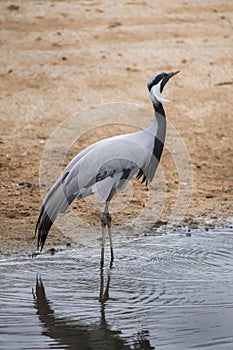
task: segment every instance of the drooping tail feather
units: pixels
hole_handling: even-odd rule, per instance
[[[53,222],[49,216],[46,212],[44,207],[42,204],[41,210],[37,223],[36,228],[36,232],[38,231],[37,249],[41,251],[42,251],[44,245],[49,231],[53,223]],[[54,219],[55,221],[55,218]]]
[[[37,233],[37,249],[42,251],[48,234],[51,227],[56,219],[58,213],[64,212],[69,206],[77,195],[77,193],[74,195],[69,194],[67,196],[65,190],[65,185],[62,181],[58,182],[51,188],[43,202],[37,222],[35,230],[35,236]]]
[[[35,232],[35,236],[36,236],[38,229],[41,218],[44,211],[44,206],[43,204],[40,210],[40,212],[36,225]]]

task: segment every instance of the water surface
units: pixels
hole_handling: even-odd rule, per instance
[[[106,266],[101,275],[99,267],[100,251],[98,247],[77,246],[55,254],[42,254],[34,258],[23,256],[2,257],[0,261],[0,349],[79,349],[83,350],[100,349],[167,349],[171,350],[196,349],[224,350],[233,348],[233,232],[229,229],[206,231],[197,230],[188,235],[183,232],[144,236],[115,247],[115,261],[112,269],[108,269],[108,254],[106,254]],[[99,294],[101,282],[104,292],[107,285],[107,292],[100,303]]]

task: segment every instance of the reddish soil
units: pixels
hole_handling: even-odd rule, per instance
[[[153,182],[148,192],[145,187],[133,181],[134,190],[132,198],[125,208],[112,217],[116,227],[130,221],[143,211],[142,217],[152,224],[160,221],[167,222],[173,210],[182,186],[192,187],[191,200],[183,199],[186,212],[181,221],[181,225],[223,224],[232,220],[233,155],[232,140],[233,120],[232,116],[233,106],[233,48],[232,44],[233,28],[233,4],[231,0],[197,1],[106,1],[102,0],[62,1],[33,1],[14,2],[2,0],[0,4],[0,36],[1,134],[0,142],[1,148],[1,252],[36,246],[33,233],[41,202],[39,169],[43,151],[55,130],[73,114],[99,104],[114,102],[140,104],[153,113],[146,87],[147,80],[154,72],[180,69],[181,73],[166,86],[165,95],[173,101],[165,106],[168,121],[174,127],[185,144],[191,160],[190,167],[194,179],[184,179],[182,173],[175,163],[177,149],[172,150],[172,136],[168,134],[166,146],[161,162],[164,179],[159,176]],[[75,142],[68,152],[63,165],[78,151],[93,142],[111,135],[125,133],[136,130],[134,122],[131,118],[131,127],[120,123],[102,126],[95,125]],[[92,226],[99,225],[100,206],[75,202],[71,209]],[[48,239],[48,244],[63,244],[71,242],[70,237],[54,228]],[[148,126],[151,122],[149,114],[142,111],[140,118],[141,125]],[[160,210],[152,211],[158,197]],[[160,183],[167,186],[161,192]],[[81,123],[85,127],[86,122],[84,118]],[[149,195],[152,199],[147,207]],[[187,158],[182,161],[188,166]]]

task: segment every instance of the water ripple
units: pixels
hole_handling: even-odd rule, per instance
[[[109,299],[106,303],[100,304],[98,299],[101,276],[99,269],[99,248],[81,247],[61,252],[54,255],[43,254],[34,259],[23,257],[0,258],[0,349],[19,349],[52,349],[75,348],[78,341],[81,349],[151,349],[155,347],[159,349],[183,349],[196,348],[216,350],[221,349],[231,349],[233,345],[232,329],[233,317],[233,231],[210,232],[193,232],[190,237],[181,232],[157,236],[142,236],[127,244],[116,246],[115,252],[116,260],[111,271],[105,268],[103,275],[105,285],[109,277],[110,282]],[[33,299],[36,292],[36,277],[42,276],[45,290],[43,313]]]

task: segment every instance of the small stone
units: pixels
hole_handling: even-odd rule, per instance
[[[18,10],[19,10],[20,6],[13,4],[10,5],[6,8],[11,11]]]
[[[22,211],[22,216],[25,217],[26,217],[30,216],[30,212],[28,211],[24,211],[23,213]]]
[[[49,251],[51,255],[54,255],[56,251],[55,248],[51,248]]]
[[[113,28],[118,27],[122,25],[122,23],[118,21],[114,21],[116,22],[113,22],[109,24],[109,28]]]

